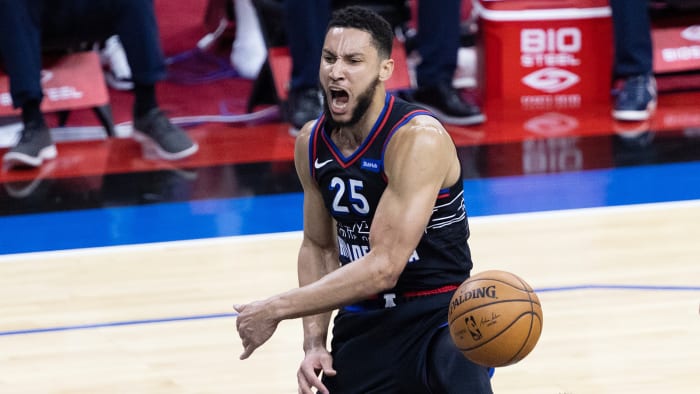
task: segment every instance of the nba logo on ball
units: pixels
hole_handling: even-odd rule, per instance
[[[482,272],[467,279],[455,292],[450,303],[448,314],[450,334],[455,344],[466,357],[477,364],[492,367],[500,367],[513,364],[521,360],[531,352],[540,337],[542,326],[542,311],[539,299],[532,288],[521,278],[509,272],[496,270]]]

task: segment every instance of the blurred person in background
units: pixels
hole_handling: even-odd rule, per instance
[[[42,39],[60,37],[73,42],[100,41],[114,35],[118,36],[124,48],[132,74],[134,99],[133,112],[134,137],[144,145],[152,148],[160,158],[167,160],[177,160],[193,155],[198,149],[198,145],[179,127],[171,123],[159,107],[156,98],[156,83],[165,77],[166,71],[152,0],[22,0],[0,0],[0,56],[5,71],[8,75],[13,106],[21,109],[23,127],[18,143],[3,156],[3,163],[6,168],[21,167],[40,167],[44,161],[57,157],[57,150],[40,107],[44,97],[41,86],[42,50]]]
[[[417,88],[413,95],[413,101],[431,111],[444,123],[459,125],[471,125],[485,122],[485,117],[478,106],[465,100],[452,83],[457,65],[457,57],[460,44],[461,0],[442,0],[438,6],[433,2],[424,0],[418,2],[417,14],[418,26],[417,49],[421,60],[416,69]],[[290,133],[295,135],[306,122],[316,118],[322,110],[318,76],[319,65],[317,61],[310,61],[308,57],[320,54],[327,25],[331,12],[332,2],[328,0],[284,0],[286,34],[292,60],[292,68],[286,114],[287,119],[291,126]]]
[[[620,84],[619,90],[616,92],[612,114],[615,119],[623,121],[643,121],[648,119],[656,108],[657,100],[656,82],[653,73],[653,60],[651,30],[648,0],[610,0],[614,32],[614,46],[615,50],[613,76]]]

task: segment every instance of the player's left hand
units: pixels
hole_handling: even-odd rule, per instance
[[[238,304],[234,305],[234,309],[239,313],[236,324],[239,335],[241,339],[244,350],[240,357],[241,360],[248,358],[253,352],[256,349],[268,340],[272,336],[278,325],[279,321],[273,318],[270,314],[270,308],[265,307],[263,300],[248,304]]]
[[[298,394],[313,394],[312,388],[316,388],[318,394],[328,394],[329,391],[318,376],[320,372],[327,376],[335,376],[336,372],[333,368],[333,359],[330,353],[325,347],[317,347],[305,351],[305,357],[300,366],[297,373],[298,385]]]

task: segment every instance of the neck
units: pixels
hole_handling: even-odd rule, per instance
[[[372,102],[358,122],[352,125],[346,125],[337,127],[337,128],[331,132],[341,138],[338,139],[348,143],[361,144],[369,134],[377,120],[383,109],[385,104],[386,95],[386,91],[383,87],[377,87]]]

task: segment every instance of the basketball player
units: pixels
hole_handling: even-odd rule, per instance
[[[296,141],[295,163],[304,191],[304,235],[298,258],[299,288],[253,303],[233,306],[238,312],[237,327],[244,349],[240,359],[244,359],[271,337],[280,320],[303,317],[305,357],[297,373],[299,393],[312,393],[312,387],[326,393],[492,393],[488,369],[468,361],[452,343],[447,325],[448,304],[455,289],[468,277],[472,264],[467,240],[469,233],[463,198],[461,168],[453,142],[443,126],[428,111],[387,94],[384,83],[391,77],[394,65],[390,58],[393,34],[388,23],[377,14],[357,6],[336,11],[329,24],[321,57],[320,80],[325,98],[325,113],[303,127]],[[326,348],[331,312],[337,309],[330,352]]]

